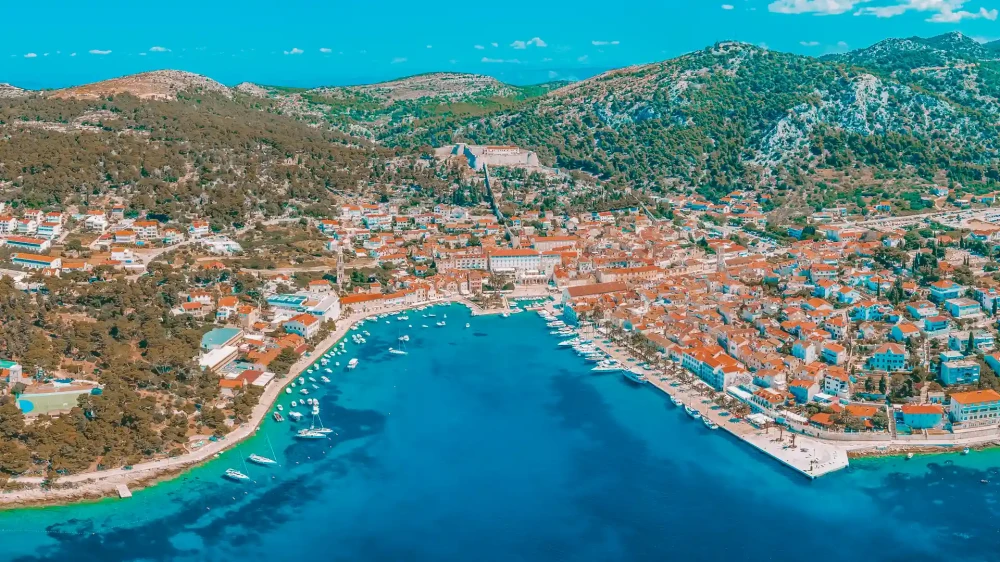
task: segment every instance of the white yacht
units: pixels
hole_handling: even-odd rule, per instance
[[[348,362],[347,369],[355,369],[358,363],[358,359],[357,358],[353,358]]]
[[[250,479],[248,476],[237,470],[229,468],[225,472],[225,477],[235,481],[246,481]]]
[[[278,463],[274,460],[260,455],[255,454],[251,454],[248,458],[248,460],[257,464],[264,465],[274,465]]]
[[[322,439],[328,436],[324,433],[320,432],[310,429],[302,429],[297,432],[295,436],[301,439]]]

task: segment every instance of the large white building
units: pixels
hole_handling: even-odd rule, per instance
[[[1000,421],[1000,393],[990,389],[953,393],[950,397],[949,416],[953,422],[960,423],[967,427],[972,426],[997,425]]]
[[[489,269],[494,272],[522,274],[527,273],[535,273],[550,276],[555,268],[561,261],[561,255],[557,253],[549,253],[531,249],[499,249],[489,253]]]

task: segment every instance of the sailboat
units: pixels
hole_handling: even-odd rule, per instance
[[[319,412],[319,407],[317,403],[312,410],[313,419],[310,425],[309,431],[321,434],[326,434],[333,433],[333,429],[324,427]],[[318,428],[317,425],[317,420],[318,422]]]
[[[237,470],[230,468],[225,471],[224,476],[232,480],[241,482],[246,481],[250,479],[250,477],[243,473]]]
[[[405,347],[405,342],[409,340],[409,335],[402,335],[397,338],[401,347],[402,348],[398,349],[391,347],[388,349],[389,353],[397,355],[407,355],[407,353],[402,347]]]
[[[248,460],[254,463],[261,465],[274,465],[278,462],[270,458],[255,454],[251,454],[248,458]]]
[[[269,437],[265,436],[272,456],[271,458],[256,454],[252,454],[247,458],[253,463],[266,466],[279,464],[273,458],[275,455],[273,447],[270,442]]]

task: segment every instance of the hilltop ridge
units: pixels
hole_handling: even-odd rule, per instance
[[[129,94],[141,99],[158,100],[175,99],[180,91],[200,91],[217,93],[230,98],[232,93],[228,87],[214,80],[198,74],[179,70],[156,70],[53,91],[49,95],[54,98],[69,99],[96,99],[103,97],[124,94]]]

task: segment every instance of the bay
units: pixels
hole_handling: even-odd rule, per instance
[[[720,431],[711,432],[679,411],[656,388],[631,384],[619,375],[597,375],[570,350],[558,348],[542,322],[533,312],[502,317],[471,317],[465,308],[457,305],[409,312],[409,320],[385,319],[362,326],[372,334],[365,345],[347,344],[349,353],[330,360],[330,384],[317,382],[322,421],[335,430],[330,440],[298,441],[292,433],[307,423],[265,421],[258,435],[178,478],[135,493],[129,500],[0,512],[0,559],[22,562],[147,560],[164,561],[298,560],[519,561],[707,560],[840,561],[850,555],[909,561],[947,558],[955,562],[997,560],[1000,543],[997,502],[999,455],[996,451],[899,459],[854,461],[851,468],[810,482]],[[277,457],[279,468],[243,464],[250,453]],[[247,472],[255,482],[239,484],[222,479],[226,467]],[[406,356],[388,354],[400,334],[409,334]],[[281,395],[285,414],[300,394]],[[348,358],[359,357],[357,370],[344,370]],[[434,325],[447,314],[446,327]]]

